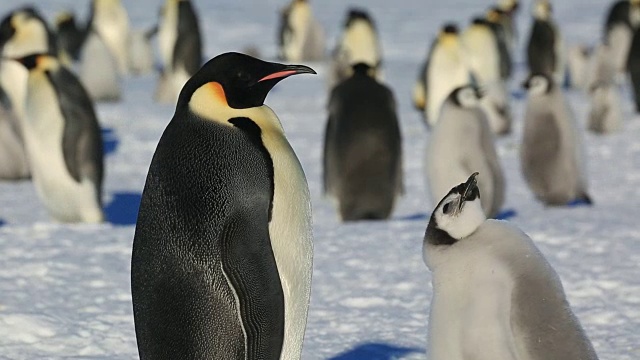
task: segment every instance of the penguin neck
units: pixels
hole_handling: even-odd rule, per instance
[[[354,64],[362,62],[374,67],[378,65],[380,55],[379,53],[376,33],[371,24],[363,20],[357,20],[348,28],[344,35],[342,48],[347,51],[350,57],[348,61],[352,64]]]
[[[245,117],[249,118],[257,124],[261,129],[263,133],[268,134],[273,132],[278,133],[283,137],[284,131],[279,120],[273,111],[267,105],[242,109],[231,108],[228,103],[222,86],[216,82],[210,82],[198,88],[193,94],[188,104],[189,110],[201,118],[207,120],[212,121],[229,126],[234,126],[227,120],[238,117]]]

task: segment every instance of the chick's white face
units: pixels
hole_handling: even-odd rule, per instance
[[[467,237],[475,232],[478,228],[486,219],[484,212],[481,205],[481,201],[479,196],[472,200],[467,200],[460,206],[462,199],[462,194],[456,193],[450,193],[440,204],[435,210],[435,218],[438,228],[446,232],[454,239],[459,240]]]

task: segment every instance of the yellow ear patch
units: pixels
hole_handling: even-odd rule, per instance
[[[210,82],[205,85],[205,86],[209,87],[212,94],[211,95],[215,102],[222,103],[220,104],[228,105],[225,92],[221,84],[217,82]]]

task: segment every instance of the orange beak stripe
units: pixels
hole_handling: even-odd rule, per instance
[[[297,71],[293,70],[286,70],[278,72],[266,76],[259,80],[258,82],[259,82],[272,79],[280,78],[292,75],[297,73]]]
[[[217,82],[209,82],[207,85],[209,86],[210,90],[212,93],[214,99],[218,102],[220,102],[224,104],[228,104],[227,103],[226,95],[223,88],[221,84]]]

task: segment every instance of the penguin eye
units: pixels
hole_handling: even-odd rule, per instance
[[[244,82],[248,82],[250,79],[250,75],[247,73],[243,71],[239,71],[236,76],[237,76],[238,79]]]
[[[443,210],[444,214],[448,214],[450,212],[451,208],[451,202],[446,203],[443,207]]]

